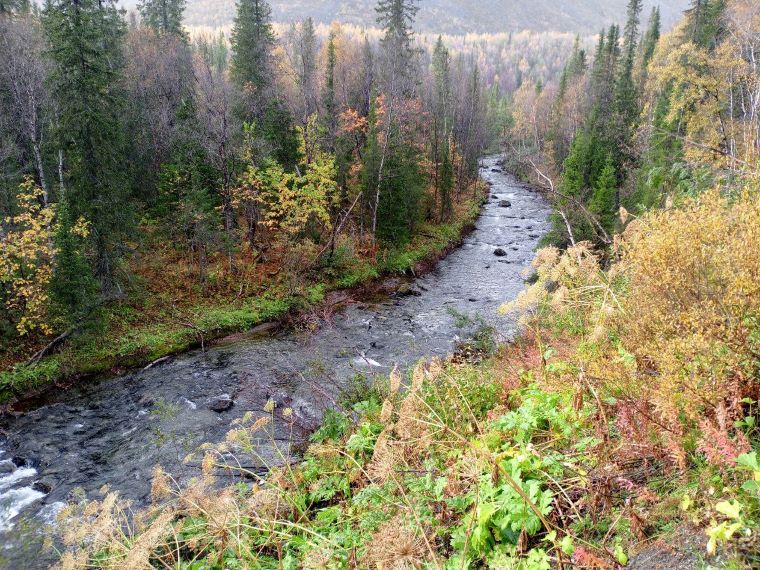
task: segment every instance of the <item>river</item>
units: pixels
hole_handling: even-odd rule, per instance
[[[449,354],[458,343],[471,336],[484,322],[493,328],[501,340],[513,336],[516,323],[495,313],[500,304],[515,297],[524,286],[523,271],[530,262],[539,239],[548,229],[549,208],[541,196],[499,169],[496,156],[483,159],[481,176],[491,184],[491,198],[484,206],[473,232],[429,273],[408,283],[402,293],[378,300],[349,303],[342,311],[321,320],[315,332],[280,331],[261,337],[242,337],[172,358],[148,369],[105,380],[88,382],[50,397],[34,410],[0,417],[0,568],[46,568],[55,557],[41,552],[42,537],[56,513],[75,489],[93,497],[104,484],[140,505],[149,498],[151,469],[158,464],[180,479],[197,474],[197,464],[183,464],[182,459],[201,443],[222,441],[233,420],[248,412],[260,416],[268,399],[293,410],[296,428],[295,439],[301,439],[318,426],[322,412],[357,375],[388,374],[394,366],[410,366],[423,357]],[[291,439],[290,426],[275,424],[275,439],[284,447]],[[276,463],[276,449],[265,445],[261,451],[261,464]]]

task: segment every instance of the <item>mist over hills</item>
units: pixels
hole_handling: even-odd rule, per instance
[[[419,31],[454,34],[507,32],[524,30],[537,31],[559,31],[585,34],[598,32],[601,27],[614,23],[624,23],[627,0],[420,0],[416,27]],[[273,19],[278,22],[298,21],[310,16],[317,22],[326,23],[337,21],[372,27],[375,23],[375,0],[269,0],[273,10]],[[221,26],[231,23],[235,13],[235,0],[187,0],[186,23],[190,26]],[[688,5],[688,0],[645,0],[644,19],[653,5],[660,5],[664,27],[671,27]],[[139,0],[125,0],[122,5],[129,9],[134,8]]]

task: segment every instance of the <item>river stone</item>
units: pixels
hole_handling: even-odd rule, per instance
[[[11,461],[3,461],[5,462],[0,462],[0,474],[4,474],[14,472],[16,467]]]
[[[412,285],[408,283],[404,283],[399,286],[397,290],[396,295],[400,297],[409,296],[421,296],[421,292],[412,287]]]
[[[503,257],[507,256],[507,252],[502,248],[498,248],[493,251],[494,255],[498,257]]]
[[[220,396],[211,400],[208,406],[210,410],[220,413],[224,412],[232,408],[234,404],[234,402],[228,394],[224,394]]]
[[[499,203],[499,207],[506,208],[510,208],[512,205],[510,201],[508,200],[501,200]]]
[[[40,480],[33,483],[32,488],[36,491],[43,493],[47,495],[52,491],[52,485],[48,481]]]
[[[503,171],[499,168],[495,167],[491,169],[491,172],[497,173],[501,173]]]
[[[147,394],[143,396],[142,396],[138,402],[138,405],[142,407],[152,407],[154,404],[154,399],[152,395],[151,394]]]

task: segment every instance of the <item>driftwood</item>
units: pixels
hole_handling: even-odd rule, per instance
[[[157,365],[170,359],[172,355],[168,355],[159,358],[155,360],[146,366],[141,370],[145,371],[148,370]]]

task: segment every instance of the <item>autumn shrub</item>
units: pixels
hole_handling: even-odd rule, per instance
[[[625,298],[617,326],[626,349],[636,356],[638,373],[654,387],[653,402],[664,421],[673,422],[684,416],[693,422],[710,421],[723,432],[743,415],[744,399],[760,397],[760,328],[760,263],[756,248],[760,241],[760,201],[757,194],[747,192],[732,201],[713,190],[676,209],[654,212],[634,223],[625,242],[622,264],[629,281],[629,291]]]
[[[568,331],[580,336],[580,344],[561,381],[596,387],[615,400],[616,428],[642,449],[660,448],[671,463],[685,468],[688,453],[699,451],[711,462],[729,465],[750,446],[745,434],[733,425],[744,418],[747,405],[760,397],[760,351],[758,321],[760,317],[760,264],[754,250],[760,241],[760,201],[749,190],[730,198],[715,190],[690,199],[678,208],[652,212],[630,222],[623,235],[616,238],[616,259],[606,271],[590,244],[579,243],[563,253],[553,247],[540,250],[534,262],[538,280],[505,310],[524,308],[523,323]]]

